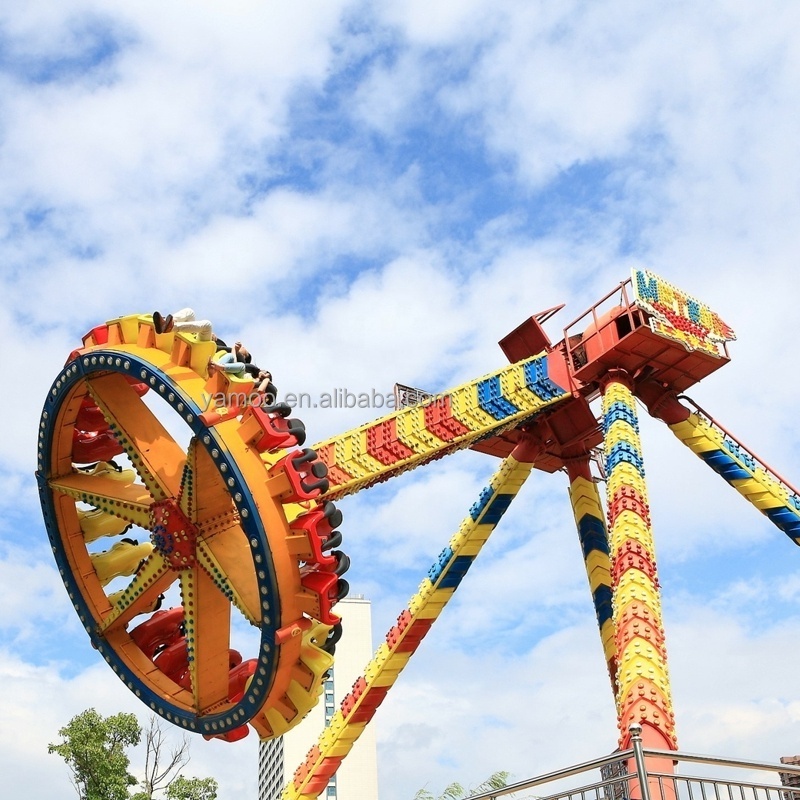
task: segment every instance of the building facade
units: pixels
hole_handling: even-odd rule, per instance
[[[279,800],[284,786],[304,759],[308,751],[316,742],[325,725],[355,682],[363,673],[373,654],[371,630],[371,603],[358,594],[344,599],[336,605],[336,612],[343,619],[343,634],[336,646],[335,663],[318,704],[297,727],[278,739],[261,743],[259,749],[259,800]],[[378,800],[377,753],[374,726],[369,724],[320,797],[326,800]]]

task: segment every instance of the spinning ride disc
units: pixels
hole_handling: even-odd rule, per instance
[[[251,406],[253,381],[207,371],[216,346],[182,333],[156,334],[150,316],[130,316],[96,327],[72,355],[50,390],[40,421],[37,477],[47,531],[66,589],[92,642],[125,684],[157,714],[188,730],[232,740],[247,735],[249,722],[263,739],[278,736],[296,724],[317,701],[342,627],[331,607],[346,594],[347,557],[336,549],[341,513],[319,497],[328,488],[325,466],[312,450],[299,450],[306,435],[300,420],[288,419],[288,406]],[[258,629],[258,652],[242,655],[230,646],[235,614]],[[189,430],[189,447],[183,447],[169,431],[179,419]],[[172,608],[159,609],[163,596],[179,601]]]

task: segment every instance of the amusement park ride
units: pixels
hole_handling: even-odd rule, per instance
[[[532,469],[565,473],[616,705],[621,749],[629,747],[631,723],[641,723],[645,746],[675,752],[677,743],[635,398],[793,540],[800,541],[800,499],[797,492],[681,393],[728,362],[727,343],[736,336],[711,309],[648,271],[636,269],[629,278],[564,330],[564,340],[552,345],[541,326],[558,308],[528,319],[499,343],[511,365],[304,449],[305,429],[286,404],[261,405],[251,379],[208,369],[217,347],[189,332],[157,333],[150,315],[124,316],[93,328],[68,359],[49,392],[40,421],[37,477],[46,527],[64,584],[92,643],[120,678],[154,712],[185,730],[235,742],[253,728],[263,740],[280,736],[297,724],[317,702],[342,630],[334,606],[348,592],[336,500],[466,447],[504,460],[444,549],[284,791],[285,800],[310,800],[322,792],[466,573]],[[248,659],[231,647],[232,628],[243,619],[259,633]],[[187,447],[181,446],[159,418],[180,418],[192,436]],[[591,466],[601,464],[605,506]],[[603,406],[598,420],[590,404],[599,396]],[[217,406],[204,410],[207,397],[217,398]],[[111,460],[127,456],[128,469]]]

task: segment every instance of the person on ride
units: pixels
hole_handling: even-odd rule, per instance
[[[212,360],[209,364],[209,372],[212,373],[218,370],[223,371],[229,374],[246,375],[253,379],[254,383],[252,396],[258,398],[257,404],[264,406],[274,405],[276,401],[278,390],[272,382],[272,376],[270,371],[261,369],[251,361],[243,362],[232,362],[220,363],[220,360]],[[224,353],[223,356],[231,354]]]
[[[185,308],[164,317],[157,310],[152,314],[155,331],[159,334],[174,331],[196,333],[199,341],[210,341],[214,338],[212,323],[208,320],[198,320],[193,309]]]
[[[252,357],[247,348],[243,346],[241,342],[237,341],[232,348],[228,348],[220,339],[216,339],[217,345],[217,351],[212,362],[213,367],[228,373],[239,375],[245,374],[245,366],[252,363]]]
[[[259,370],[255,377],[254,393],[258,395],[261,399],[261,405],[266,405],[270,406],[275,404],[278,390],[272,382],[272,374],[267,370]]]

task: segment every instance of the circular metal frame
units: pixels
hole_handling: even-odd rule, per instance
[[[274,683],[281,647],[275,639],[281,623],[281,592],[270,543],[259,508],[269,494],[262,491],[257,501],[229,445],[230,437],[203,423],[199,406],[164,370],[137,354],[111,347],[90,350],[67,363],[51,387],[42,412],[39,429],[37,478],[46,527],[61,577],[81,621],[95,647],[130,690],[145,702],[153,712],[186,729],[211,736],[228,732],[251,720],[265,706]],[[103,604],[105,593],[96,576],[75,568],[90,554],[75,524],[74,500],[92,503],[93,493],[80,494],[80,487],[66,495],[60,485],[68,464],[72,475],[72,438],[76,409],[95,379],[115,373],[145,384],[191,429],[196,443],[216,467],[218,478],[231,498],[242,533],[246,536],[258,593],[260,644],[253,677],[238,702],[218,702],[214,708],[197,708],[191,692],[169,683],[137,649],[125,628],[147,587],[136,585],[136,574],[129,585],[125,610]],[[160,549],[151,509],[151,539],[155,545],[153,558],[169,563]],[[202,609],[191,609],[192,599],[183,597],[184,613],[187,623],[194,623],[193,615],[202,613]],[[231,601],[224,575],[210,582]],[[287,524],[280,500],[274,497],[274,507]],[[179,578],[183,587],[182,571],[173,568],[172,582]],[[203,657],[201,653],[189,651],[191,660]],[[141,403],[143,412],[152,413]]]

